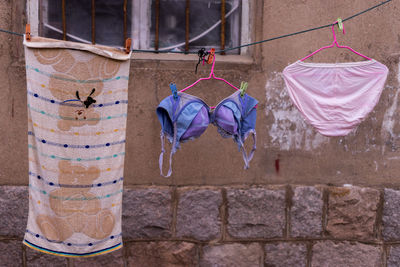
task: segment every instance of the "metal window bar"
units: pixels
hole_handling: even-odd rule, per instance
[[[225,50],[226,32],[226,0],[221,0],[221,28],[220,37],[221,41],[220,46],[221,50]],[[189,35],[190,27],[190,0],[186,0],[185,15],[185,53],[189,52],[189,41],[190,33]],[[159,49],[159,35],[160,27],[159,29],[160,15],[160,0],[156,0],[155,3],[155,39],[155,50],[158,51]],[[91,23],[92,28],[91,32],[92,44],[95,44],[95,32],[96,28],[95,24],[95,20],[96,0],[91,0]],[[62,0],[62,14],[63,40],[67,40],[66,23],[66,0]],[[124,0],[123,7],[123,37],[125,41],[127,38],[127,0]],[[223,51],[221,54],[225,54]]]
[[[67,40],[66,27],[66,10],[65,6],[66,4],[66,0],[62,0],[62,20],[63,36],[63,40]]]
[[[155,15],[156,16],[155,20],[155,50],[158,51],[159,47],[159,29],[160,11],[160,0],[156,0],[155,6],[156,10]]]
[[[96,34],[95,36],[96,27],[95,23],[96,19],[96,13],[95,15],[96,7],[96,0],[92,0],[91,3],[91,37],[92,44],[96,44],[95,40]],[[63,40],[67,40],[66,11],[66,0],[62,0],[61,8],[62,18],[62,30]],[[124,42],[123,46],[125,46],[125,41],[127,38],[127,6],[128,0],[124,0],[123,7],[123,36]],[[159,2],[159,0],[156,1]]]
[[[96,6],[95,0],[92,0],[91,15],[92,31],[91,33],[92,37],[92,44],[95,44],[95,4]]]
[[[223,50],[225,49],[225,42],[226,30],[225,32],[226,26],[226,20],[225,16],[226,10],[226,0],[221,0],[221,27],[220,38],[221,40],[220,49]],[[225,55],[225,52],[221,52],[221,55]]]
[[[190,14],[190,0],[186,0],[185,17],[185,49],[185,53],[188,53],[189,51],[189,38]]]
[[[124,43],[127,38],[127,0],[124,0],[123,9],[123,37]]]

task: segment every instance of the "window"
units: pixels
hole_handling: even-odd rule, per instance
[[[115,46],[123,46],[124,42],[124,13],[123,8],[124,0],[95,0],[95,43],[99,44]],[[92,43],[92,0],[65,0],[66,29],[67,35],[67,40],[90,43]],[[63,39],[62,4],[62,0],[42,0],[40,6],[41,22],[40,20],[39,35],[59,39]],[[130,30],[131,8],[131,1],[127,1],[127,20],[128,33]]]
[[[188,48],[190,52],[195,52],[204,47],[208,49],[213,47],[218,50],[221,46],[221,0],[112,0],[65,0],[65,21],[67,40],[90,43],[92,42],[92,2],[96,3],[94,11],[95,24],[94,31],[95,43],[112,46],[123,46],[125,36],[133,38],[133,49],[151,49],[166,50],[185,51],[186,43],[186,12],[189,11],[189,23]],[[36,0],[30,0],[28,6],[29,20],[32,25],[35,20],[35,14],[32,10],[37,9],[37,33],[42,36],[58,39],[63,38],[62,0],[41,0],[38,5]],[[233,0],[225,0],[225,49],[249,42],[249,1]],[[230,51],[226,54],[245,54],[246,49]],[[126,13],[124,13],[124,2],[126,2]],[[33,25],[32,33],[35,34],[35,26]],[[126,25],[124,25],[124,15],[126,15]]]
[[[220,33],[221,29],[220,20],[221,22],[221,1],[217,1],[191,0],[189,6],[189,38],[193,41],[189,45],[190,50],[196,51],[203,47],[207,48],[220,47],[221,39]],[[160,50],[164,50],[174,49],[184,51],[185,45],[185,16],[186,0],[160,1],[159,45]],[[240,1],[236,0],[226,1],[226,47],[231,47],[238,46],[240,42],[239,38],[240,32],[239,21],[240,23]],[[154,48],[155,32],[155,15],[156,11],[155,4],[156,0],[152,0],[151,14],[150,43]]]

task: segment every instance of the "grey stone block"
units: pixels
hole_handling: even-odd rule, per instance
[[[169,237],[171,233],[172,210],[171,209],[171,193],[169,189],[149,188],[151,189],[128,189],[124,190],[123,198],[122,221],[123,236],[127,239],[132,238],[150,238]]]
[[[400,190],[386,189],[384,191],[384,199],[383,216],[382,221],[383,227],[382,234],[385,241],[391,241],[400,240]]]
[[[387,267],[396,267],[400,266],[400,246],[391,246],[390,249],[387,261]]]
[[[102,255],[91,257],[83,258],[71,259],[72,263],[72,266],[77,267],[99,266],[104,267],[123,267],[124,265],[123,251],[124,250],[120,249],[119,250],[109,253]]]
[[[375,267],[382,266],[381,255],[381,248],[375,246],[362,244],[357,242],[352,243],[348,242],[338,242],[336,243],[332,241],[321,241],[316,243],[313,247],[312,262],[311,266],[320,267],[335,267],[340,266],[363,267]]]
[[[9,267],[22,266],[22,257],[23,259],[22,252],[22,241],[18,240],[0,240],[0,266],[5,267]]]
[[[271,190],[263,188],[253,188],[251,189],[230,189],[227,191],[228,207],[228,226],[227,228],[230,235],[237,238],[267,238],[282,237],[285,226],[285,190]]]
[[[191,267],[198,266],[198,249],[195,244],[186,242],[170,242],[164,241],[162,242],[136,242],[132,243],[127,246],[128,266],[137,267],[141,267],[146,266],[150,267],[157,266],[166,266],[177,267],[184,266]]]
[[[234,243],[230,244],[211,246],[205,246],[203,249],[203,253],[200,262],[200,266],[203,267],[215,266],[222,267],[233,267],[231,266],[239,267],[262,266],[262,256],[263,252],[261,247],[258,243],[244,244]]]
[[[220,236],[220,229],[219,208],[222,202],[222,196],[220,191],[204,190],[192,190],[180,192],[177,214],[177,221],[176,228],[177,236],[182,237],[189,237],[204,241],[214,239]]]
[[[315,187],[307,186],[299,186],[294,189],[294,193],[292,201],[293,205],[292,205],[290,213],[291,223],[291,229],[290,233],[292,237],[320,237],[322,230],[322,211],[323,207],[322,192]]]
[[[284,267],[288,266],[295,267],[306,267],[307,248],[305,244],[294,243],[290,243],[282,242],[284,243],[270,244],[265,245],[265,266],[268,267],[280,267],[280,266]]]
[[[40,252],[37,251],[28,247],[26,247],[26,263],[28,267],[33,267],[54,266],[68,266],[67,258],[48,254]]]
[[[1,219],[0,236],[17,237],[21,238],[24,236],[26,228],[28,215],[28,198],[29,196],[28,191],[28,187],[24,186],[0,186],[0,217]]]
[[[329,189],[329,199],[326,231],[332,236],[336,238],[349,239],[356,239],[371,240],[375,238],[374,231],[377,215],[377,210],[380,197],[380,194],[378,190],[369,188],[351,187],[334,187]]]

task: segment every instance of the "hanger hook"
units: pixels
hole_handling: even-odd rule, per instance
[[[335,24],[338,24],[338,21],[336,21],[332,24],[332,28],[333,38],[334,39],[333,44],[337,46],[338,44],[335,32]]]
[[[337,24],[337,21],[333,23],[332,26],[333,40],[334,38],[333,44],[337,45],[337,43],[338,45],[336,36],[335,31],[335,27],[334,29],[336,22]]]

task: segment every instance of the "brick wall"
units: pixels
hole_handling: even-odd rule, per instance
[[[125,188],[123,200],[123,226],[124,248],[120,251],[97,257],[81,259],[69,259],[42,254],[25,247],[21,244],[28,212],[28,188],[20,186],[1,186],[0,191],[0,248],[4,253],[0,253],[0,266],[182,266],[393,266],[400,266],[400,190],[351,187],[310,186],[233,187],[169,187]]]

